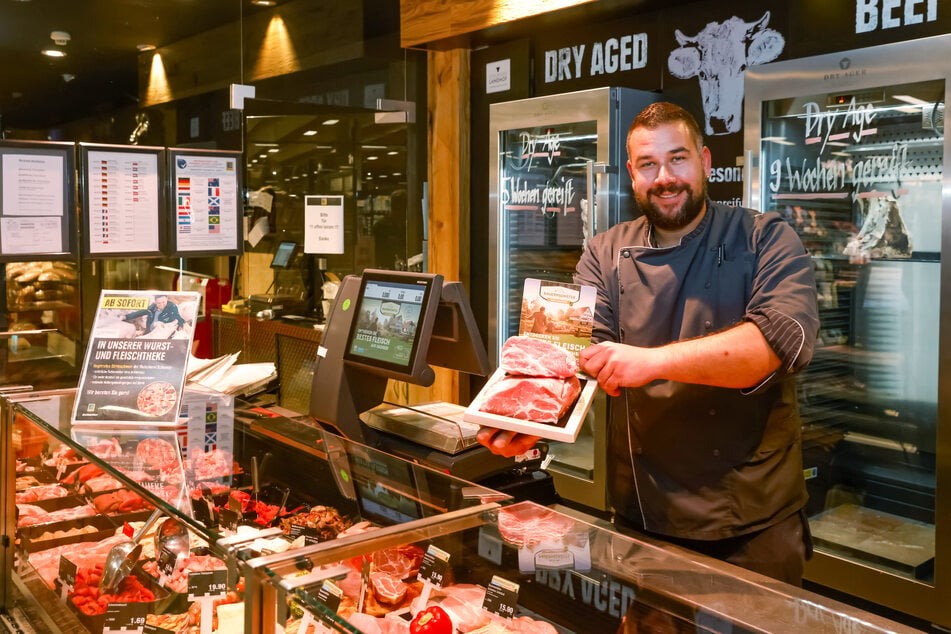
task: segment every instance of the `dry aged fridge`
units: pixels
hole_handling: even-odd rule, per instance
[[[489,320],[488,346],[490,358],[496,365],[501,347],[508,338],[519,334],[525,278],[570,284],[586,238],[632,216],[631,182],[626,167],[626,128],[641,109],[658,98],[657,94],[621,88],[602,88],[490,105],[489,158],[490,199]],[[604,398],[599,395],[575,443],[551,443],[549,468],[560,496],[592,507],[606,508],[604,429]]]
[[[0,557],[0,607],[16,617],[35,623],[55,623],[64,632],[102,632],[140,621],[175,632],[256,632],[253,626],[244,627],[247,607],[259,602],[238,568],[238,560],[277,552],[289,554],[315,544],[396,524],[408,526],[439,515],[507,497],[297,422],[246,410],[230,397],[214,393],[186,394],[187,408],[176,427],[70,425],[74,390],[8,393],[3,401],[0,452],[0,525],[4,539]],[[103,587],[110,552],[145,526],[140,551],[129,560],[129,572],[115,586]]]
[[[265,584],[257,615],[265,632],[304,632],[309,623],[319,623],[335,632],[435,634],[528,632],[546,634],[581,632],[772,632],[909,632],[913,630],[879,617],[717,561],[638,541],[528,501],[508,506],[463,510],[413,526],[399,526],[367,531],[360,540],[349,539],[320,544],[291,557],[276,555],[254,559],[242,563],[249,584]]]
[[[950,78],[947,65],[932,63],[951,55],[951,37],[943,36],[754,67],[746,73],[745,144],[748,168],[746,204],[753,208],[781,213],[796,230],[810,253],[815,271],[821,323],[813,363],[799,379],[805,475],[810,495],[808,511],[817,553],[805,572],[812,580],[947,626],[951,624],[951,609],[946,602],[951,534],[943,524],[951,515],[947,458],[950,420],[939,389],[949,364],[946,260],[942,255],[949,233],[948,143],[943,127]]]

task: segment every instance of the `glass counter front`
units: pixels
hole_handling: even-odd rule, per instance
[[[304,423],[249,410],[220,393],[191,394],[187,388],[179,426],[170,428],[70,425],[74,390],[7,394],[2,413],[0,520],[4,539],[0,598],[5,608],[35,611],[37,620],[56,622],[60,631],[107,631],[138,622],[176,632],[255,632],[253,627],[245,628],[245,607],[256,603],[237,567],[237,559],[297,550],[371,527],[408,525],[506,496],[327,433]],[[129,576],[111,593],[100,587],[105,560],[112,548],[135,534],[150,518],[156,520],[141,537],[142,549]]]
[[[458,511],[417,525],[370,529],[359,538],[336,540],[288,555],[273,555],[242,562],[248,579],[265,579],[261,616],[265,632],[303,632],[309,622],[324,622],[332,631],[349,632],[722,632],[905,632],[911,629],[813,594],[719,562],[626,537],[530,501],[507,506]]]

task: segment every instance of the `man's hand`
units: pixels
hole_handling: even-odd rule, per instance
[[[612,342],[604,342],[585,348],[580,354],[580,365],[582,370],[590,376],[596,379],[604,391],[611,396],[620,396],[620,387],[639,387],[657,378],[654,373],[655,362],[658,352],[658,348],[643,348]]]
[[[532,448],[541,437],[528,435],[489,427],[482,427],[477,435],[478,442],[488,448],[492,453],[506,457],[513,457],[521,454]]]

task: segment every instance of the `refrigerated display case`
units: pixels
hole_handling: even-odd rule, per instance
[[[16,614],[42,631],[81,632],[120,629],[109,603],[147,603],[140,614],[147,622],[178,632],[185,622],[195,626],[205,606],[191,586],[208,573],[229,569],[227,577],[211,584],[217,603],[243,605],[207,613],[219,624],[213,631],[234,633],[245,620],[245,607],[256,605],[257,597],[243,589],[245,582],[237,573],[237,560],[272,552],[288,552],[369,527],[408,526],[436,515],[506,500],[507,496],[350,441],[300,422],[249,411],[240,402],[231,418],[232,397],[207,393],[204,401],[190,395],[188,421],[177,428],[70,425],[74,390],[6,393],[0,413],[0,525],[0,613]],[[122,541],[126,522],[144,522],[156,508],[164,517],[152,528],[168,540],[147,536],[130,578],[137,580],[101,602],[97,587],[108,551]],[[77,567],[72,577],[60,567],[61,556]]]
[[[942,36],[753,67],[746,74],[745,132],[747,207],[781,213],[797,231],[810,253],[816,275],[820,317],[819,339],[811,365],[799,379],[805,475],[810,495],[808,512],[817,552],[805,571],[808,579],[947,626],[951,625],[951,606],[939,598],[948,595],[951,570],[951,539],[944,525],[951,516],[951,501],[940,493],[949,487],[949,406],[939,387],[947,382],[949,304],[945,301],[949,278],[942,248],[951,233],[944,220],[951,211],[947,170],[949,146],[944,133],[944,113],[951,77],[947,64],[933,63],[951,54],[951,37]]]
[[[518,334],[524,279],[529,278],[570,283],[586,238],[632,216],[631,187],[626,165],[626,135],[629,124],[640,110],[659,98],[655,93],[619,88],[600,88],[579,92],[500,103],[490,105],[489,157],[490,199],[489,320],[488,347],[491,362],[497,366],[500,347],[510,337]],[[600,392],[575,443],[550,443],[550,471],[560,496],[601,510],[607,507],[605,485],[605,397]]]
[[[26,383],[38,387],[53,387],[78,377],[82,318],[80,307],[79,279],[78,264],[67,260],[51,261],[9,262],[3,264],[2,294],[6,299],[5,310],[0,312],[0,384],[6,385]]]
[[[911,632],[911,628],[721,562],[624,536],[530,501],[502,507],[492,506],[454,512],[414,526],[394,526],[365,533],[359,541],[351,538],[320,544],[291,556],[273,555],[241,562],[247,579],[264,585],[259,612],[263,632],[304,632],[303,623],[326,620],[329,632],[536,632],[540,634],[559,632],[720,632],[727,633],[768,632]],[[428,623],[420,623],[424,609],[435,615]]]

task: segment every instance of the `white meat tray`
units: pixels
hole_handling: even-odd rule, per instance
[[[574,404],[558,423],[542,423],[502,416],[481,411],[480,408],[488,389],[498,380],[507,375],[501,367],[495,371],[483,388],[466,409],[463,415],[464,421],[491,427],[563,442],[574,442],[580,432],[598,386],[597,381],[585,376],[578,376],[581,383],[581,391]]]

